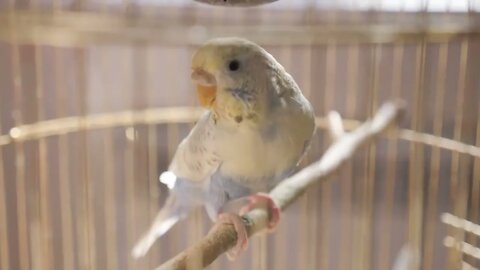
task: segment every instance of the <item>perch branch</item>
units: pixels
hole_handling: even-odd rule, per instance
[[[351,158],[353,154],[359,147],[372,141],[376,136],[387,128],[391,123],[395,122],[403,109],[403,102],[388,102],[383,105],[372,119],[366,122],[351,132],[344,132],[342,121],[338,113],[329,113],[329,128],[334,140],[332,144],[320,159],[292,176],[284,180],[271,191],[270,195],[281,209],[285,209],[307,190],[312,184],[326,179],[337,171],[345,161]],[[236,243],[236,234],[232,225],[226,224],[218,226],[200,241],[193,246],[184,251],[157,268],[156,270],[202,269],[207,266]],[[269,213],[264,209],[254,209],[242,217],[246,226],[249,237],[265,228]]]

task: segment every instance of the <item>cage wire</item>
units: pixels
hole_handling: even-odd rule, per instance
[[[400,257],[419,261],[406,269],[480,269],[480,30],[479,1],[442,0],[368,1],[353,0],[333,1],[280,1],[247,8],[212,6],[192,1],[163,1],[13,0],[0,2],[0,269],[152,269],[200,239],[212,225],[202,210],[198,210],[157,242],[145,258],[136,261],[129,255],[134,243],[148,227],[164,200],[168,190],[158,181],[159,174],[166,169],[179,142],[187,134],[200,112],[189,78],[190,58],[196,47],[209,38],[221,36],[241,36],[263,45],[292,75],[314,107],[320,124],[328,110],[339,110],[349,127],[368,118],[385,99],[402,98],[407,102],[407,111],[398,130],[384,135],[373,145],[358,152],[333,179],[312,188],[285,213],[275,234],[252,238],[248,251],[236,263],[230,263],[222,256],[207,269],[392,269]],[[331,140],[321,128],[315,138],[305,164],[318,159]]]

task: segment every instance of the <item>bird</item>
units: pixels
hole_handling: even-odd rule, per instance
[[[266,193],[284,179],[295,172],[308,150],[315,132],[315,120],[313,106],[302,93],[294,79],[276,59],[262,47],[247,39],[236,37],[221,37],[211,39],[200,45],[193,55],[191,65],[191,79],[195,85],[199,103],[205,110],[189,133],[179,144],[167,170],[160,175],[160,181],[169,188],[169,195],[147,232],[141,237],[132,250],[132,257],[139,258],[146,254],[154,242],[197,207],[204,207],[210,219],[217,225],[227,223],[233,225],[237,234],[237,244],[226,253],[229,259],[234,260],[247,249],[248,237],[241,215],[259,206],[267,206],[269,213],[267,231],[274,230],[280,219],[280,210],[276,202]],[[243,205],[239,212],[230,211],[231,206],[239,203]]]

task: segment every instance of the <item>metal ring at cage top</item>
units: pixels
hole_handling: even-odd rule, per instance
[[[279,0],[194,0],[194,1],[206,4],[217,6],[238,7],[250,7],[268,4],[271,3],[278,1]]]
[[[31,124],[17,126],[10,129],[9,134],[0,135],[0,147],[19,141],[33,140],[46,137],[82,131],[135,125],[138,124],[160,124],[183,123],[191,123],[196,121],[205,110],[197,107],[166,107],[132,111],[125,111],[60,118],[49,120],[41,121]],[[409,129],[398,129],[397,132],[391,132],[383,135],[391,139],[398,139],[432,146],[480,158],[480,147],[468,144],[455,140],[424,133]],[[351,130],[359,126],[361,122],[357,120],[349,119],[342,119],[346,130]],[[316,117],[316,124],[318,128],[324,129],[328,129],[328,121],[326,117]]]

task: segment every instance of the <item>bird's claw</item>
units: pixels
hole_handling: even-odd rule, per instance
[[[276,227],[279,222],[281,212],[279,208],[273,200],[268,194],[262,193],[258,193],[254,195],[248,197],[249,203],[240,209],[239,215],[234,214],[230,213],[222,213],[218,215],[218,220],[216,226],[226,223],[233,225],[237,234],[237,241],[236,245],[227,252],[227,256],[229,260],[233,261],[237,259],[247,248],[248,244],[248,235],[244,223],[240,217],[258,206],[266,206],[269,211],[269,220],[267,226],[267,231],[272,232]]]
[[[231,224],[234,226],[237,236],[237,240],[236,245],[227,252],[227,256],[230,261],[233,261],[247,249],[248,243],[248,235],[244,224],[240,216],[235,214],[229,213],[221,213],[218,217],[217,225],[226,223]]]
[[[267,232],[273,232],[280,220],[280,216],[281,212],[280,208],[276,205],[275,201],[266,193],[258,193],[249,197],[249,203],[240,209],[240,216],[245,214],[258,206],[263,206],[267,208],[269,212],[269,220],[267,226]]]

